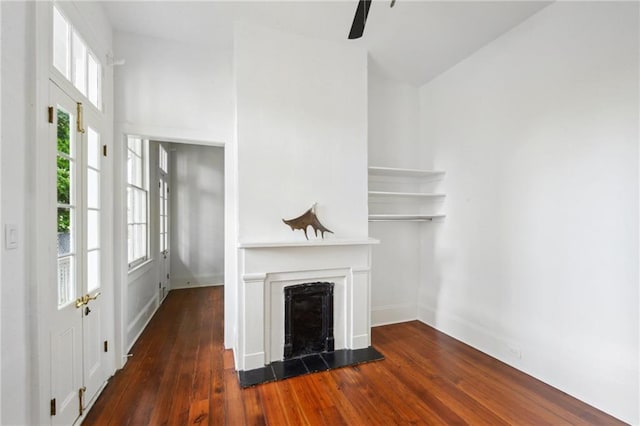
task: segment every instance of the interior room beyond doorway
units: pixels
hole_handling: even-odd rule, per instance
[[[142,150],[148,157],[142,161],[148,165],[146,175],[148,192],[147,201],[148,211],[146,215],[148,222],[146,257],[139,265],[129,265],[127,292],[126,332],[126,349],[130,349],[170,290],[205,286],[224,285],[224,147],[172,142],[167,142],[157,139],[149,139],[147,148]],[[129,245],[136,235],[128,235]]]

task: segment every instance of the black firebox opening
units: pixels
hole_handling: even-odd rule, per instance
[[[334,350],[333,321],[333,293],[334,283],[324,282],[316,282],[285,287],[285,334],[284,359]]]

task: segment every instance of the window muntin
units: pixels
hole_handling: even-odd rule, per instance
[[[127,200],[128,256],[128,261],[130,269],[142,263],[148,259],[148,191],[146,173],[147,169],[146,162],[147,141],[135,136],[128,136],[127,145],[127,169],[128,173]]]
[[[53,5],[53,66],[85,96],[96,108],[101,109],[101,101],[102,75],[101,66],[96,56],[89,48],[76,29],[70,24],[57,7]]]

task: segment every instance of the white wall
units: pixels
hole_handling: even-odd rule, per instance
[[[232,55],[230,51],[214,50],[208,47],[118,32],[115,38],[115,57],[126,62],[116,69],[116,122],[124,126],[132,126],[140,133],[150,136],[162,137],[166,140],[171,139],[217,142],[230,142],[233,130]]]
[[[201,285],[224,284],[224,148],[198,145],[171,144],[170,162],[170,194],[171,210],[170,221],[171,237],[170,242],[171,288],[189,287]]]
[[[128,279],[125,284],[127,293],[125,341],[124,348],[127,354],[144,329],[159,306],[160,300],[158,286],[160,272],[156,252],[157,244],[151,245],[154,255],[152,261],[144,266],[128,275]],[[157,210],[152,210],[152,213],[157,213]],[[152,231],[157,228],[152,228]]]
[[[425,247],[434,250],[423,277],[420,316],[424,321],[629,423],[639,423],[638,407],[638,3],[556,2],[423,87],[420,93],[424,163],[446,171],[447,218]]]
[[[367,236],[367,126],[367,65],[365,52],[346,43],[332,43],[241,24],[236,28],[235,61],[237,97],[239,200],[239,241],[305,240],[302,231],[293,232],[281,220],[297,217],[317,202],[317,214],[324,225],[336,233],[325,238],[355,238]]]
[[[369,57],[368,66],[368,155],[369,165],[374,166],[405,168],[418,168],[422,165],[419,154],[419,132],[420,126],[419,103],[419,92],[418,88],[410,84],[393,80]]]
[[[421,223],[420,222],[369,222],[369,236],[380,240],[380,244],[372,246],[371,318],[373,326],[384,324],[417,319],[419,279],[421,267],[420,238],[420,228],[428,224]],[[419,144],[419,92],[417,87],[391,79],[369,58],[368,75],[368,160],[370,166],[409,168],[416,168],[420,167]],[[398,199],[374,198],[369,203],[370,213],[377,209],[384,211],[395,207],[388,204],[398,204]],[[370,182],[369,189],[375,189]]]
[[[2,416],[0,424],[30,424],[29,387],[31,379],[29,368],[31,359],[30,330],[30,274],[28,266],[30,215],[30,202],[28,197],[31,177],[31,159],[33,132],[34,75],[33,70],[35,66],[34,55],[35,8],[33,3],[19,2],[1,2],[2,12],[1,30],[2,48],[1,54],[2,82],[1,112],[3,125],[1,136],[1,208],[2,225],[1,308],[1,353],[2,367],[1,376]],[[4,227],[7,223],[17,225],[19,240],[17,249],[7,250],[4,245]]]

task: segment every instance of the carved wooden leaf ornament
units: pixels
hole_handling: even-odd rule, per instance
[[[282,219],[284,223],[290,226],[293,231],[297,229],[303,230],[306,238],[308,241],[307,229],[310,225],[312,227],[316,236],[319,230],[323,239],[324,239],[324,232],[334,233],[333,232],[321,224],[321,223],[316,215],[315,210],[317,203],[316,203],[303,214],[296,218],[288,220]]]

